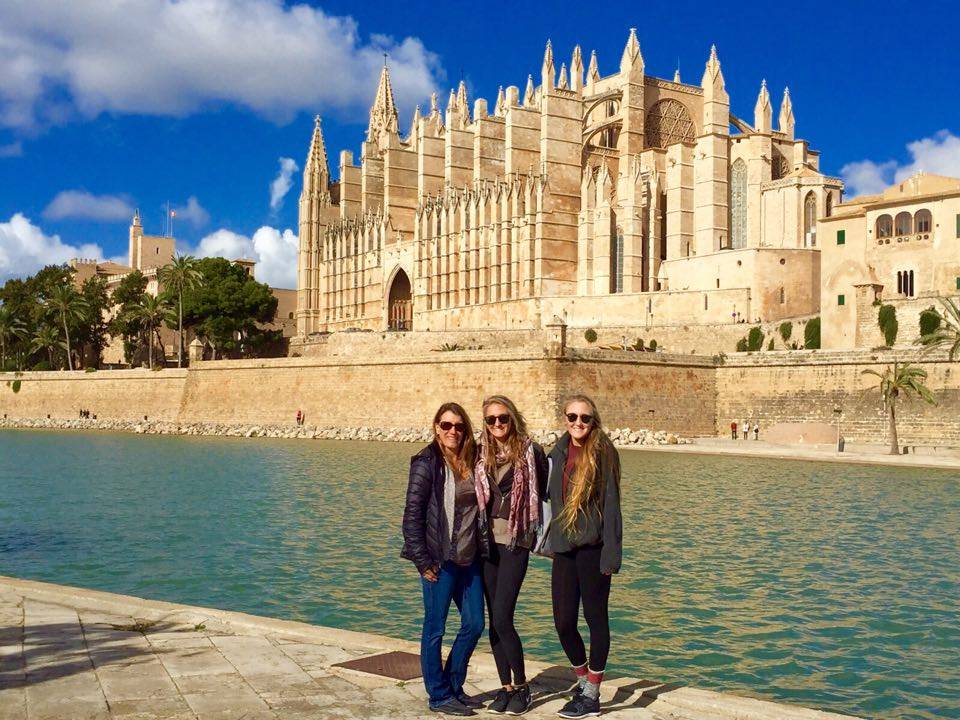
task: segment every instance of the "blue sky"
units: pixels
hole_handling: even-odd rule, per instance
[[[297,5],[271,0],[134,0],[120,13],[101,0],[7,0],[0,11],[0,281],[76,255],[124,256],[130,208],[140,207],[147,233],[162,232],[165,202],[179,209],[175,230],[182,249],[206,254],[253,255],[260,261],[259,277],[278,285],[292,286],[295,267],[296,200],[314,113],[322,114],[329,155],[335,164],[339,149],[352,149],[357,157],[384,50],[388,53],[404,134],[416,103],[426,103],[433,88],[443,98],[463,76],[472,96],[495,100],[498,85],[524,85],[528,73],[538,74],[546,39],[551,38],[558,63],[567,60],[575,44],[598,52],[601,75],[614,73],[630,27],[636,27],[648,74],[670,78],[678,64],[684,81],[699,82],[711,43],[716,43],[734,113],[750,121],[761,79],[766,79],[777,108],[785,84],[790,87],[799,135],[822,153],[822,169],[846,179],[849,191],[870,192],[916,169],[960,176],[960,101],[955,30],[960,12],[954,3],[730,3],[704,10],[701,3],[485,3],[479,14],[468,3],[329,2]]]

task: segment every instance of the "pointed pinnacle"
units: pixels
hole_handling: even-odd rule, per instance
[[[553,65],[553,59],[552,44],[550,39],[547,39],[546,47],[543,61],[544,65]]]

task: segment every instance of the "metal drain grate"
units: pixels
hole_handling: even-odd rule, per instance
[[[401,651],[394,651],[335,664],[333,666],[404,681],[421,677],[421,669],[419,655]]]

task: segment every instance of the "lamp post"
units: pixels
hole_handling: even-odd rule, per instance
[[[836,441],[836,450],[837,454],[842,453],[841,438],[841,418],[843,410],[841,406],[834,406],[833,411],[836,417],[837,426]]]

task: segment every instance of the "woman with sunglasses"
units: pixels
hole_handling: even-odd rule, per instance
[[[512,401],[504,396],[495,395],[483,400],[484,425],[475,471],[476,492],[481,511],[485,510],[493,541],[490,554],[483,562],[483,577],[490,617],[490,641],[502,688],[487,709],[491,713],[517,715],[525,713],[531,706],[531,697],[526,678],[522,643],[514,625],[514,614],[521,586],[526,574],[530,554],[540,517],[539,500],[545,489],[548,464],[543,448],[529,438],[525,420]]]
[[[555,552],[551,581],[554,619],[560,642],[578,679],[573,698],[558,712],[561,717],[578,718],[599,716],[599,694],[610,646],[608,603],[612,575],[620,570],[622,550],[622,524],[620,508],[620,457],[603,429],[596,404],[586,395],[573,395],[564,404],[566,431],[549,453],[552,464],[549,482],[549,493],[553,518],[549,537],[550,549]],[[590,637],[589,658],[578,626],[581,601]]]
[[[421,577],[424,606],[424,617],[421,641],[421,665],[430,710],[456,716],[471,716],[480,703],[464,694],[463,688],[470,658],[484,629],[484,602],[481,566],[481,558],[489,554],[488,525],[478,505],[473,473],[475,446],[471,424],[465,410],[457,403],[445,403],[437,411],[433,419],[434,440],[412,459],[402,526],[404,541],[402,557],[413,561]],[[444,666],[441,659],[441,647],[451,600],[461,613],[461,625]]]

